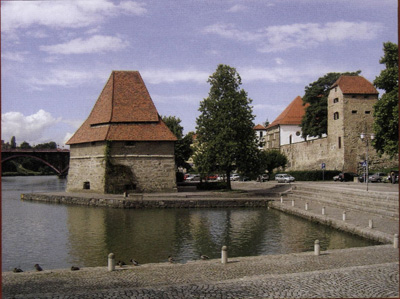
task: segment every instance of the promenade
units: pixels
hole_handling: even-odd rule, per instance
[[[17,273],[8,272],[2,273],[2,284],[3,298],[266,298],[399,298],[399,251],[391,244],[375,246],[324,251],[315,256],[314,251],[292,254],[229,258],[227,264],[222,264],[220,259],[188,262],[184,264],[176,263],[145,264],[136,267],[132,266],[116,267],[115,271],[109,272],[107,267],[81,268],[78,272],[67,269]],[[387,237],[389,242],[393,234],[398,232],[398,217],[383,214],[378,217],[367,210],[354,211],[354,207],[349,212],[345,223],[361,229],[372,230]],[[324,217],[334,221],[343,222],[342,215],[343,209],[335,203],[330,205],[317,199],[307,198],[308,209],[305,213],[321,217],[321,204],[328,210]],[[298,183],[291,186],[312,185],[325,190],[349,190],[365,195],[364,185],[355,183],[309,183]],[[368,192],[381,194],[384,198],[398,195],[398,185],[380,184],[370,184]],[[261,191],[274,184],[270,182],[266,183],[245,182],[233,184],[233,188],[250,191]],[[305,209],[297,197],[296,204],[292,206],[289,193],[282,201],[276,198],[272,205],[284,207],[295,212]],[[368,228],[368,222],[374,216],[374,228]]]

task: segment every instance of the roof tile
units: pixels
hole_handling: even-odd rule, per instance
[[[308,105],[307,103],[304,107],[302,98],[298,95],[285,109],[267,128],[271,128],[278,125],[300,125],[304,114],[305,114],[305,109]]]
[[[378,92],[371,82],[368,81],[368,80],[361,76],[344,76],[344,75],[339,77],[339,79],[330,87],[333,88],[339,86],[339,87],[343,93],[344,94],[378,94]]]

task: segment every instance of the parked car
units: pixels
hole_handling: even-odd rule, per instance
[[[343,172],[345,173],[340,173],[339,176],[339,181],[341,182],[345,181],[343,182],[350,181],[354,181],[354,177],[358,177],[358,174],[351,172]]]
[[[339,175],[337,175],[333,177],[334,182],[335,181],[339,181]]]
[[[239,181],[240,179],[240,175],[238,174],[233,174],[230,176],[230,180],[233,181]]]
[[[376,172],[378,173],[375,173],[369,176],[369,182],[382,182],[385,176],[386,176],[385,173],[380,172]]]
[[[269,181],[269,174],[264,174],[260,175],[257,179],[257,181],[262,182]]]
[[[275,180],[279,182],[277,183],[288,183],[296,181],[294,177],[287,174],[276,174],[275,176]]]
[[[200,181],[200,175],[198,174],[190,174],[186,177],[185,181]]]

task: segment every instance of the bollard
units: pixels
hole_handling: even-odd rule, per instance
[[[314,247],[314,255],[320,255],[320,247],[319,240],[315,240]]]
[[[398,234],[395,234],[394,237],[393,247],[395,248],[399,248],[399,239]]]
[[[222,248],[221,255],[221,262],[222,264],[226,264],[228,261],[227,246],[223,246]]]
[[[369,228],[372,229],[373,227],[373,222],[371,218],[369,221]]]
[[[283,203],[283,197],[281,195],[280,199],[280,202]]]
[[[305,205],[305,210],[308,210],[308,202],[306,202]]]
[[[292,207],[294,207],[295,203],[293,199],[292,202]]]
[[[115,269],[115,257],[113,253],[110,253],[108,256],[108,271],[114,271]]]
[[[325,215],[325,207],[322,207],[322,215]]]
[[[343,221],[346,221],[346,211],[343,211]]]

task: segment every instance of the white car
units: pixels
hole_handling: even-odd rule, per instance
[[[294,182],[295,180],[295,178],[287,174],[279,174],[275,175],[275,180],[279,182],[277,183],[287,183]]]
[[[238,174],[233,174],[230,176],[230,180],[232,181],[236,181],[240,180],[240,175]]]

